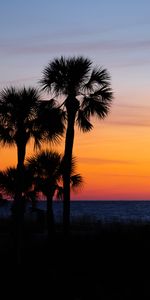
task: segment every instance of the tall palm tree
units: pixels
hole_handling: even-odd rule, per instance
[[[43,90],[45,90],[51,93],[56,97],[63,96],[64,98],[62,106],[66,112],[67,126],[66,133],[64,157],[64,172],[63,176],[64,184],[64,230],[67,234],[69,230],[70,218],[70,181],[71,161],[73,149],[74,137],[74,128],[76,123],[83,132],[90,131],[93,127],[90,120],[91,116],[96,116],[100,119],[104,119],[107,115],[109,111],[113,96],[110,84],[110,76],[107,70],[100,67],[93,68],[91,60],[90,60],[81,56],[68,58],[63,57],[57,58],[49,62],[48,66],[44,69],[42,78],[40,82]]]
[[[60,199],[63,191],[62,182],[62,168],[63,160],[61,155],[57,152],[53,151],[45,150],[29,158],[26,165],[29,170],[34,173],[34,185],[36,186],[36,190],[42,191],[42,193],[46,196],[47,202],[47,224],[49,240],[51,238],[51,234],[55,233],[54,215],[53,210],[53,198],[56,191],[58,196]],[[83,178],[80,174],[76,174],[76,166],[74,158],[73,160],[72,158],[71,167],[70,185],[73,190],[81,186],[83,182]]]
[[[27,143],[32,139],[34,139],[35,146],[40,146],[41,142],[45,140],[58,140],[58,138],[63,131],[63,128],[61,120],[61,115],[58,108],[56,108],[53,100],[49,101],[40,101],[40,95],[37,89],[28,87],[28,89],[24,88],[18,89],[13,87],[3,89],[0,93],[0,142],[2,146],[16,146],[17,150],[17,175],[15,189],[15,195],[13,203],[13,207],[14,233],[14,241],[16,245],[17,256],[17,260],[20,265],[20,244],[22,232],[22,224],[24,212],[23,209],[23,202],[24,165],[26,150]],[[40,122],[43,120],[43,115],[44,111],[44,122]],[[49,126],[47,128],[46,118]]]

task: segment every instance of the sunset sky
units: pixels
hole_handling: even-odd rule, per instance
[[[144,0],[117,0],[95,0],[91,1],[87,0],[57,0],[53,1],[45,0],[2,0],[0,12],[0,89],[11,85],[20,86],[38,86],[38,81],[41,77],[41,72],[51,59],[58,56],[82,55],[91,59],[94,65],[106,67],[111,74],[114,97],[113,104],[109,116],[104,121],[93,120],[94,128],[90,133],[83,134],[76,130],[74,154],[77,158],[78,170],[84,177],[84,188],[77,194],[72,195],[72,199],[129,200],[150,200],[150,16],[150,0]],[[16,150],[0,148],[0,169],[16,164]],[[63,152],[64,143],[57,148]],[[28,147],[27,156],[31,151],[31,147]]]

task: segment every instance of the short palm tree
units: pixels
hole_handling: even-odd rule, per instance
[[[54,218],[53,207],[53,199],[56,192],[58,197],[61,198],[63,190],[62,183],[62,165],[63,163],[62,156],[58,153],[54,151],[45,150],[28,159],[27,158],[27,163],[26,165],[29,170],[34,173],[34,185],[36,186],[36,190],[41,191],[46,196],[47,202],[47,219],[48,233],[50,239],[51,234],[53,234],[55,230]],[[75,161],[73,160],[72,159],[71,168],[70,185],[73,190],[81,186],[83,182],[83,180],[80,174],[76,174],[75,165]]]
[[[113,96],[110,84],[110,76],[107,70],[100,67],[93,68],[91,60],[90,60],[81,56],[68,58],[63,57],[57,58],[49,62],[48,66],[44,69],[42,78],[40,82],[43,90],[45,90],[51,93],[58,98],[63,95],[64,99],[61,106],[63,107],[66,113],[67,124],[64,157],[64,171],[63,175],[64,185],[64,230],[67,234],[69,230],[70,218],[70,181],[71,163],[74,139],[74,128],[76,123],[83,132],[90,131],[93,127],[90,120],[91,116],[96,116],[100,119],[104,119],[107,115],[109,111]]]

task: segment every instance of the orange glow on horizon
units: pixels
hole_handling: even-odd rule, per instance
[[[144,123],[143,125],[139,119],[139,107],[137,110],[128,108],[117,107],[112,110],[112,114],[104,121],[95,121],[94,129],[89,133],[83,133],[76,130],[74,149],[74,154],[77,159],[77,173],[81,173],[84,179],[84,187],[76,194],[72,194],[72,199],[114,200],[150,200],[150,189],[149,185],[150,177],[150,170],[149,166],[150,158],[149,156],[150,142],[149,138],[150,134],[150,127]],[[8,166],[16,165],[16,148],[1,148],[0,153],[1,156],[0,169],[3,169]],[[33,152],[33,145],[30,144],[27,148],[27,157]],[[59,152],[63,153],[64,139],[59,147],[55,147]],[[148,120],[148,110],[143,108],[142,110],[143,116],[147,116]],[[125,119],[126,112],[130,112],[129,117]],[[143,118],[144,122],[147,118]],[[121,116],[121,109],[122,111],[122,119]],[[46,148],[49,146],[43,146]]]

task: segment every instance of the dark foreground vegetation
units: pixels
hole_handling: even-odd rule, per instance
[[[150,223],[136,223],[122,224],[118,223],[106,224],[99,223],[95,224],[86,220],[79,220],[71,225],[71,232],[69,237],[64,237],[62,231],[61,225],[57,224],[57,228],[55,236],[48,247],[47,236],[44,225],[31,221],[26,221],[24,225],[24,233],[22,243],[22,262],[19,268],[16,266],[15,257],[12,246],[11,225],[11,220],[0,220],[0,246],[1,284],[1,293],[3,289],[6,297],[8,293],[12,296],[16,295],[21,299],[24,297],[30,297],[46,299],[71,299],[75,300],[84,299],[133,299],[138,297],[141,299],[150,299]]]

